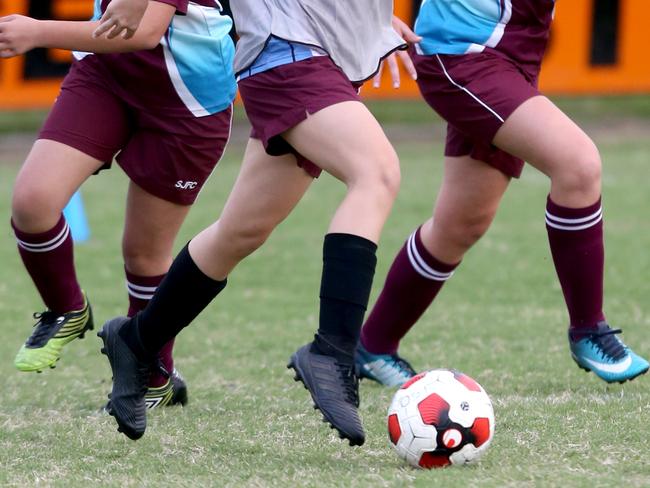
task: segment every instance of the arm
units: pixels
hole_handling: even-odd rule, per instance
[[[174,6],[156,1],[151,1],[148,6],[140,27],[135,35],[127,40],[121,37],[111,40],[104,37],[93,38],[92,34],[100,22],[50,21],[41,21],[18,15],[13,15],[0,18],[0,57],[10,57],[22,54],[36,47],[54,48],[101,53],[127,52],[155,48],[166,31],[176,10]]]

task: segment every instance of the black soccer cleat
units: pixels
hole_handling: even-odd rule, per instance
[[[178,370],[174,368],[171,375],[167,374],[168,379],[166,383],[159,387],[153,387],[149,386],[145,395],[145,403],[148,410],[156,409],[160,407],[166,407],[179,405],[184,406],[188,403],[188,393],[187,386],[184,379]],[[108,394],[109,400],[102,410],[110,414],[111,408],[110,394]]]
[[[123,433],[132,440],[137,440],[144,434],[146,427],[146,409],[145,396],[147,392],[147,385],[150,375],[152,363],[138,359],[120,336],[118,331],[130,320],[125,317],[117,317],[106,322],[98,334],[104,344],[101,350],[109,359],[113,375],[113,383],[108,413],[114,417],[118,424],[118,431]]]
[[[340,437],[348,439],[351,446],[362,446],[365,441],[365,435],[361,421],[358,414],[359,399],[358,390],[358,380],[355,370],[354,364],[344,364],[338,361],[335,357],[311,352],[311,343],[303,346],[293,354],[287,367],[296,370],[295,381],[300,380],[309,391],[314,403],[314,408],[319,409],[324,416],[323,420],[338,431]]]

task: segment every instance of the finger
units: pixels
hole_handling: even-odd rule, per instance
[[[387,59],[390,73],[392,79],[394,88],[398,88],[400,85],[400,77],[399,68],[396,60],[396,56],[392,55]]]
[[[417,80],[417,71],[412,60],[406,51],[398,51],[398,55],[403,65],[407,72],[413,80]]]
[[[110,17],[105,17],[105,20],[103,16],[101,20],[100,18],[100,23],[98,27],[94,30],[92,34],[93,38],[99,38],[111,29],[117,24],[117,20]]]
[[[118,22],[116,22],[112,29],[108,32],[107,36],[107,39],[113,39],[121,34],[127,28],[123,25],[122,25]]]
[[[137,29],[137,26],[133,27],[125,27],[125,31],[122,36],[124,38],[123,39],[127,40],[133,37]]]
[[[373,78],[373,87],[375,88],[379,88],[381,84],[381,80],[385,61],[382,61],[379,66],[378,72],[376,74]]]
[[[0,17],[0,23],[7,22],[9,22],[13,20],[15,16],[14,15],[10,15],[8,16]]]
[[[412,43],[411,44],[420,42],[423,38],[416,34],[407,26],[405,26],[401,34],[403,39],[408,43]]]
[[[8,58],[16,56],[18,54],[16,49],[12,48],[0,48],[0,57],[4,58]]]

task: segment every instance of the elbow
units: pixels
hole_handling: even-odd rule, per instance
[[[146,34],[143,38],[141,44],[141,50],[150,50],[156,48],[161,41],[162,35],[160,32],[152,32]]]

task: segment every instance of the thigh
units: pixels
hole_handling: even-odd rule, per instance
[[[23,231],[32,233],[43,232],[53,227],[60,217],[61,212],[74,193],[89,176],[102,167],[103,162],[75,148],[56,141],[40,139],[35,142],[16,178],[14,185],[12,207],[12,217],[17,226]]]
[[[191,206],[174,203],[160,198],[148,192],[133,182],[130,182],[127,196],[123,240],[123,252],[126,266],[129,272],[145,276],[154,276],[166,273],[171,263],[174,241]]]
[[[598,152],[590,138],[567,116],[547,98],[542,96],[537,96],[526,101],[511,114],[497,133],[494,139],[494,144],[504,150],[525,160],[551,178],[560,171],[570,169],[569,163],[583,160],[586,152]]]
[[[386,171],[398,172],[397,160],[395,152],[378,122],[363,103],[355,101],[348,101],[329,106],[311,115],[291,129],[284,133],[284,137],[295,150],[324,170],[349,185],[357,183],[372,176],[383,177]]]
[[[239,90],[252,128],[251,137],[261,141],[268,154],[275,156],[295,153],[297,164],[314,177],[320,175],[321,169],[301,154],[283,137],[285,133],[309,117],[327,107],[343,102],[360,101],[357,91],[343,72],[326,56],[317,56],[312,58],[276,67],[270,70],[242,79],[239,83]]]

